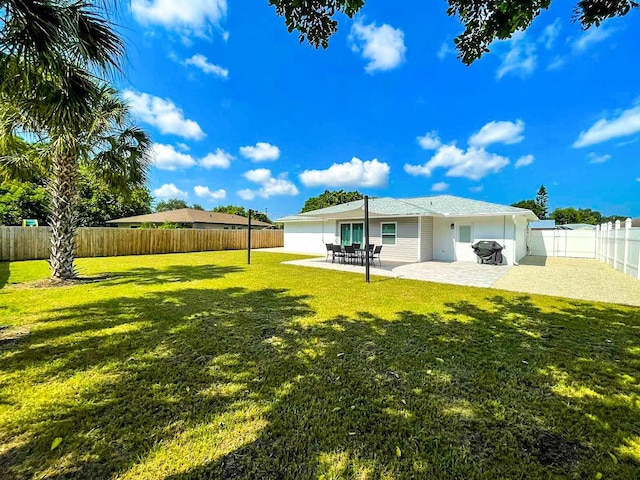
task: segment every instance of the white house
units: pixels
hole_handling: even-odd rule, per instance
[[[503,254],[506,263],[514,264],[527,254],[528,223],[539,220],[532,211],[524,209],[447,195],[400,199],[390,198],[375,198],[369,200],[370,231],[370,244],[382,245],[382,260],[409,262],[440,261],[477,261],[471,245],[480,240],[495,240],[504,247]],[[364,201],[360,200],[336,206],[284,217],[276,221],[284,223],[284,248],[289,251],[321,255],[326,252],[326,243],[349,245],[354,242],[364,244]]]

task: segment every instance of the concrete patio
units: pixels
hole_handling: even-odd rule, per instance
[[[382,266],[376,265],[371,267],[371,275],[435,282],[478,287],[491,287],[509,271],[512,267],[508,265],[495,266],[470,262],[442,262],[404,263],[383,261]],[[326,262],[325,257],[316,258],[290,261],[283,263],[306,267],[319,268],[365,274],[365,266]]]

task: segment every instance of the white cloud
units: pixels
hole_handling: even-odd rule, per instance
[[[519,168],[531,165],[533,163],[535,159],[533,155],[527,155],[520,157],[515,163],[515,168]]]
[[[537,61],[536,47],[535,43],[528,41],[523,32],[516,32],[508,42],[509,46],[509,51],[502,55],[502,62],[495,76],[499,79],[508,74],[515,74],[524,77],[528,76],[535,70]]]
[[[404,169],[408,174],[416,176],[418,175],[431,176],[434,169],[443,168],[447,169],[446,176],[451,177],[462,177],[474,180],[478,180],[491,173],[497,173],[510,163],[509,159],[496,154],[490,153],[482,148],[471,147],[466,151],[464,151],[454,145],[443,145],[438,150],[428,162],[423,165],[415,165],[405,164]]]
[[[553,70],[557,70],[561,68],[565,65],[567,61],[566,57],[560,56],[556,56],[551,63],[547,66],[547,70],[551,71]]]
[[[218,200],[226,198],[226,192],[223,188],[215,191],[211,191],[208,186],[195,186],[194,189],[195,194],[199,197],[208,200]]]
[[[438,136],[437,131],[432,131],[427,133],[423,136],[418,136],[417,138],[418,142],[423,149],[428,150],[436,150],[443,144]]]
[[[594,152],[592,152],[587,155],[587,158],[591,164],[597,164],[604,163],[611,159],[613,157],[609,154],[606,154],[600,155]]]
[[[376,159],[368,161],[363,161],[355,157],[350,162],[346,162],[341,164],[335,163],[326,170],[305,170],[299,176],[301,182],[306,186],[310,187],[319,186],[342,187],[383,187],[387,185],[390,171],[390,166],[386,163],[380,162]]]
[[[139,23],[159,25],[169,30],[177,31],[187,35],[194,35],[207,38],[212,26],[217,26],[227,13],[227,0],[221,0],[131,0],[131,10],[134,17]]]
[[[470,192],[475,193],[479,193],[483,191],[484,190],[484,186],[480,185],[479,186],[471,187],[469,189]]]
[[[638,182],[640,182],[640,177],[637,177],[636,180]]]
[[[587,130],[580,133],[579,137],[573,144],[573,148],[580,148],[605,142],[612,139],[633,135],[640,132],[640,105],[624,111],[616,118],[609,120],[603,118],[599,120]]]
[[[360,21],[356,21],[353,25],[351,30],[350,39],[353,52],[360,52],[363,58],[369,61],[365,68],[366,72],[371,73],[378,71],[385,71],[394,69],[404,62],[406,50],[404,42],[404,32],[399,29],[395,29],[389,25],[384,24],[379,27],[374,23],[365,25]]]
[[[166,198],[164,199],[173,198],[178,198],[187,199],[188,193],[179,189],[172,183],[169,184],[164,184],[160,187],[154,190],[153,191],[153,195],[158,198]]]
[[[443,60],[449,55],[455,55],[456,53],[455,49],[451,46],[451,41],[447,40],[441,44],[440,48],[437,53],[437,57],[441,60]]]
[[[513,144],[521,142],[524,138],[523,133],[525,126],[521,119],[515,122],[505,121],[492,121],[483,126],[479,131],[471,136],[468,142],[471,147],[485,147],[494,143]]]
[[[539,41],[544,44],[545,48],[548,50],[552,49],[556,41],[559,36],[561,29],[561,19],[557,18],[553,23],[546,26],[543,31],[540,37],[539,36]]]
[[[278,147],[265,142],[257,142],[256,146],[245,146],[240,148],[241,155],[255,162],[276,161],[280,156],[280,150]]]
[[[183,143],[177,143],[176,146],[180,149],[184,151],[190,151],[190,147],[187,144]]]
[[[185,65],[192,65],[198,68],[204,72],[204,73],[211,74],[225,78],[229,78],[228,77],[229,70],[219,66],[208,62],[208,58],[201,54],[196,54],[191,57],[185,61]]]
[[[132,114],[142,121],[158,128],[162,134],[173,134],[184,138],[198,140],[204,139],[205,135],[198,123],[192,120],[185,119],[183,111],[179,108],[169,99],[164,99],[145,93],[139,93],[126,89],[123,93],[123,97],[129,104]]]
[[[595,45],[607,39],[614,33],[615,29],[608,29],[602,26],[598,27],[591,27],[572,43],[572,48],[575,53],[584,53]]]
[[[196,165],[196,161],[190,154],[179,152],[171,145],[156,143],[152,146],[153,154],[153,165],[159,169],[166,170],[173,170],[189,168]]]
[[[209,153],[198,162],[200,166],[208,169],[213,168],[222,168],[224,169],[229,168],[231,160],[235,158],[230,154],[219,148],[213,153]]]
[[[450,185],[448,183],[444,182],[438,182],[433,185],[431,189],[434,192],[440,192],[444,191],[448,189]]]
[[[234,157],[219,148],[215,153],[210,153],[198,160],[188,153],[184,153],[177,150],[174,146],[165,144],[155,143],[152,148],[153,150],[153,163],[156,168],[163,170],[174,170],[190,168],[197,164],[204,168],[229,168],[230,162]]]
[[[248,201],[253,200],[256,196],[256,192],[252,190],[248,189],[244,189],[237,192],[238,196],[244,200]]]
[[[268,198],[272,196],[294,196],[300,194],[297,188],[292,182],[287,179],[287,174],[283,173],[276,178],[272,176],[272,172],[267,169],[258,169],[247,171],[243,176],[248,180],[261,186],[258,190],[245,189],[237,192],[239,196],[245,200],[251,200],[258,196],[264,198]]]

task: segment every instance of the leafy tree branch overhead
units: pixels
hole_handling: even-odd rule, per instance
[[[551,0],[526,0],[520,1],[498,0],[448,0],[447,14],[458,18],[464,26],[464,31],[454,40],[459,57],[465,65],[469,65],[489,51],[490,44],[495,40],[508,39],[517,31],[526,30],[541,12],[549,8]],[[311,46],[327,48],[331,36],[337,32],[338,26],[337,14],[341,13],[351,18],[362,9],[366,0],[269,0],[269,4],[275,6],[277,15],[284,17],[289,32],[297,31],[301,43],[307,41]],[[627,15],[632,9],[640,8],[640,2],[633,0],[580,0],[574,8],[573,19],[580,24],[583,29],[598,27],[605,19]]]

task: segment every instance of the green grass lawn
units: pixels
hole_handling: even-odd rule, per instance
[[[0,479],[189,479],[397,479],[640,478],[640,309],[483,289],[382,278],[367,286],[360,275],[280,264],[292,256],[254,252],[252,266],[246,266],[244,252],[208,253],[78,260],[83,276],[107,275],[107,280],[48,289],[29,282],[47,277],[47,262],[0,263],[0,384]]]

